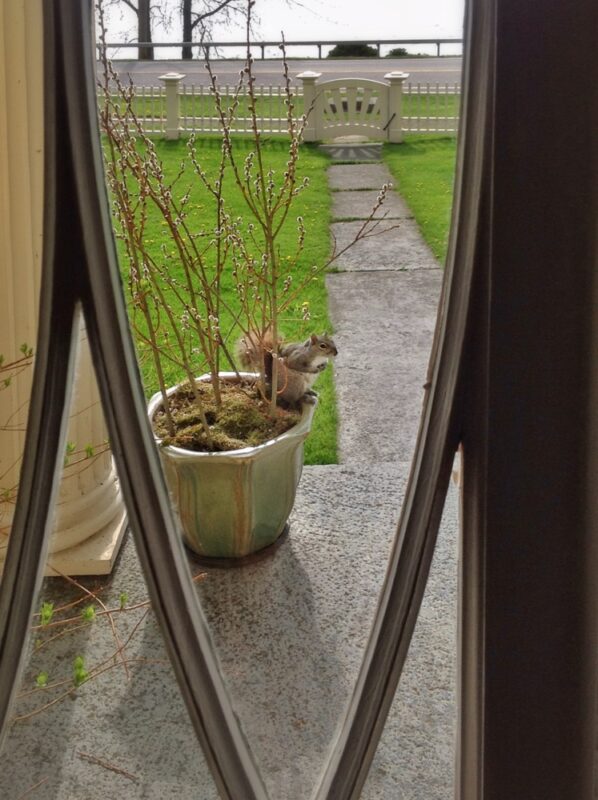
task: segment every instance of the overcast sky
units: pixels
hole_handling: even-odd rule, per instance
[[[256,0],[256,11],[260,18],[260,29],[265,38],[278,37],[282,26],[288,39],[343,38],[357,38],[380,37],[386,38],[441,37],[460,37],[462,32],[463,0],[303,0],[289,9],[284,0]]]
[[[282,29],[287,40],[346,39],[359,39],[376,38],[395,39],[421,37],[459,38],[462,34],[464,0],[293,0],[289,3],[284,0],[256,0],[255,12],[259,18],[258,36],[266,40],[279,40]],[[134,39],[135,21],[126,12],[119,14],[112,11],[108,40]],[[212,35],[215,40],[228,40],[243,39],[242,28],[231,29],[217,27]],[[153,41],[175,40],[180,37],[180,29],[174,28],[167,34],[156,29]],[[448,48],[442,51],[447,54],[451,52]],[[313,51],[305,55],[316,55]]]

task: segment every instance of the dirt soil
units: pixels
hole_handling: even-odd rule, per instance
[[[157,437],[161,439],[163,445],[171,445],[198,452],[215,452],[230,451],[259,445],[282,434],[298,423],[301,412],[277,407],[275,417],[269,415],[269,404],[262,398],[254,384],[245,383],[241,384],[221,382],[222,406],[217,410],[211,383],[198,383],[197,387],[206,421],[210,429],[209,441],[201,419],[201,415],[193,390],[189,384],[182,386],[170,396],[170,406],[175,428],[174,436],[169,432],[166,416],[161,406],[154,416],[152,426]]]

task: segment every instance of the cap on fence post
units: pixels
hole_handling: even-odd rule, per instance
[[[303,133],[303,140],[307,142],[317,141],[320,137],[319,132],[322,126],[320,118],[321,110],[320,104],[317,103],[316,86],[317,80],[321,77],[321,73],[306,71],[297,75],[297,79],[301,80],[303,85],[304,112],[307,116],[307,123]]]
[[[164,84],[165,88],[166,102],[166,126],[165,139],[178,139],[180,134],[180,111],[179,88],[180,82],[186,75],[174,72],[163,75],[159,78]]]
[[[397,72],[390,72],[383,77],[390,82],[389,92],[389,120],[387,130],[388,142],[399,143],[403,141],[402,122],[402,91],[404,81],[409,77],[409,73]]]

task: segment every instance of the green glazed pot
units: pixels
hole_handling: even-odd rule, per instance
[[[298,424],[280,436],[261,445],[228,452],[208,453],[195,452],[172,446],[161,446],[157,438],[168,487],[180,521],[185,542],[198,556],[219,558],[240,558],[257,552],[274,543],[282,533],[294,504],[296,490],[303,467],[303,442],[310,431],[315,405],[305,403]],[[161,394],[157,393],[149,401],[148,412],[150,420],[162,404]],[[234,380],[237,373],[220,373],[223,378]],[[172,387],[167,393],[172,394],[178,387]],[[209,380],[209,376],[201,376],[198,380]],[[254,377],[242,372],[241,377]]]

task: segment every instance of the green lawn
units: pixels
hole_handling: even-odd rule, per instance
[[[404,116],[411,117],[431,118],[442,117],[459,117],[460,96],[453,94],[446,94],[441,91],[418,94],[414,94],[404,93],[402,103],[402,112]]]
[[[441,261],[445,259],[451,207],[455,152],[455,138],[439,136],[411,136],[402,145],[384,145],[384,159],[395,179],[395,184],[410,206],[432,250]],[[283,253],[293,254],[296,246],[295,221],[297,216],[303,216],[307,230],[306,244],[294,280],[296,285],[312,266],[324,264],[330,252],[330,194],[326,178],[327,157],[314,146],[302,145],[299,177],[308,176],[311,184],[296,200],[296,204],[279,242]],[[314,422],[312,433],[306,442],[306,464],[337,463],[337,412],[331,369],[324,371],[316,386],[321,400]],[[288,341],[302,340],[311,332],[331,332],[323,275],[311,282],[282,321],[283,334]],[[189,170],[175,183],[175,191],[181,195],[190,187],[189,221],[197,230],[209,228],[212,218],[212,202],[202,185]],[[168,182],[175,179],[187,157],[187,143],[183,140],[172,142],[159,139],[155,144]],[[209,174],[214,174],[219,164],[221,141],[219,137],[199,137],[196,143],[203,169]],[[264,152],[268,167],[278,172],[284,171],[288,157],[288,139],[273,137],[265,142]],[[163,221],[157,217],[148,221],[145,237],[158,252],[165,245]],[[151,395],[157,388],[153,367],[146,350],[139,346],[140,364],[147,394]],[[241,215],[249,221],[238,191],[230,184],[225,184],[227,201],[233,215]],[[232,347],[239,334],[223,312],[221,326]],[[250,151],[251,142],[240,137],[234,140],[240,160]],[[302,320],[301,301],[309,304],[311,319],[307,322]],[[232,303],[236,295],[230,282],[225,288],[227,301]],[[173,369],[167,380],[173,384],[182,378]],[[123,263],[123,275],[126,283],[126,270]]]
[[[403,144],[398,145],[386,144],[383,151],[383,157],[395,180],[395,187],[405,199],[413,213],[425,239],[436,256],[443,265],[446,258],[451,213],[456,151],[456,138],[432,135],[408,136]]]
[[[329,229],[331,200],[326,178],[327,156],[314,146],[302,145],[298,178],[309,177],[310,185],[296,199],[291,213],[278,241],[281,253],[293,257],[297,247],[296,218],[302,215],[307,231],[304,250],[293,273],[293,285],[299,284],[304,276],[309,276],[312,265],[322,265],[328,258],[331,246]],[[280,323],[286,341],[302,340],[312,332],[331,331],[323,275],[310,281]],[[306,443],[306,464],[336,463],[337,419],[332,370],[327,369],[316,384],[321,399],[311,434]],[[189,189],[188,224],[195,231],[214,229],[213,200],[201,183],[189,169],[178,179],[171,190],[180,197]],[[187,144],[185,140],[169,141],[159,139],[155,142],[157,153],[162,162],[166,184],[175,180],[187,158]],[[144,239],[158,258],[162,247],[169,249],[169,264],[176,264],[171,242],[164,236],[165,224],[160,216],[154,213],[148,217]],[[221,141],[219,137],[196,138],[196,147],[203,170],[208,174],[215,175],[220,161]],[[267,167],[280,174],[285,171],[288,158],[288,139],[265,140],[264,156]],[[231,181],[224,180],[225,196],[232,217],[242,216],[247,224],[251,221],[239,192]],[[148,351],[141,343],[138,349],[143,380],[148,397],[157,390],[157,383]],[[233,350],[240,333],[233,325],[230,314],[223,310],[220,319],[220,329]],[[229,273],[223,286],[226,299],[231,306],[239,302]],[[251,148],[251,142],[238,137],[234,145],[241,163]],[[170,384],[180,381],[182,376],[172,367],[167,379]],[[310,321],[302,320],[302,303],[309,303]],[[121,251],[125,289],[127,284],[126,267]]]

